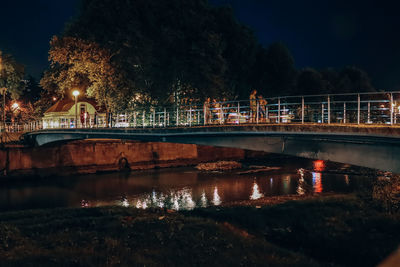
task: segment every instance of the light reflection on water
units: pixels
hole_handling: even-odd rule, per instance
[[[296,194],[303,195],[306,193],[306,183],[304,179],[304,172],[305,170],[301,168],[298,171],[298,173],[300,176],[297,189],[296,191],[298,193]]]
[[[343,175],[323,172],[325,167],[320,161],[311,172],[301,168],[283,169],[279,171],[247,174],[227,173],[203,173],[191,168],[179,169],[167,169],[142,172],[134,172],[126,174],[116,173],[89,175],[59,178],[35,182],[23,183],[0,187],[0,210],[14,210],[30,208],[69,207],[88,207],[112,205],[145,209],[152,207],[180,210],[188,210],[198,207],[217,206],[231,201],[244,200],[254,200],[270,196],[293,194],[303,195],[308,193],[333,192],[350,192],[371,182],[366,177],[354,176],[349,174]]]
[[[321,193],[323,190],[322,181],[322,177],[321,173],[313,172],[312,173],[312,177],[313,177],[312,181],[313,181],[314,192],[317,193]]]
[[[252,194],[250,195],[250,199],[253,200],[259,199],[260,198],[264,196],[259,190],[259,189],[258,185],[256,181],[254,181],[252,190]]]

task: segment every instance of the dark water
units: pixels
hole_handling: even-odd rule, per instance
[[[354,191],[371,184],[373,178],[369,178],[358,175],[330,173],[325,163],[321,161],[314,161],[301,160],[297,161],[285,161],[267,165],[281,167],[277,170],[257,173],[240,174],[243,170],[222,173],[214,172],[202,172],[192,168],[185,168],[165,169],[126,173],[113,173],[86,175],[66,177],[56,177],[38,181],[3,183],[0,187],[0,211],[57,207],[87,207],[111,205],[132,206],[140,208],[155,207],[165,207],[175,209],[189,209],[221,204],[228,201],[257,199],[263,196],[271,196],[293,194],[304,194],[312,192],[332,192],[345,193]]]

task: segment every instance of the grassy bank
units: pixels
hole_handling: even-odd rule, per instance
[[[140,210],[128,208],[117,208],[64,209],[20,212],[1,214],[2,222],[0,226],[0,259],[2,265],[21,266],[31,265],[38,266],[50,266],[54,265],[69,266],[99,266],[122,265],[128,266],[141,265],[151,266],[156,265],[172,266],[177,265],[182,266],[205,265],[211,266],[262,265],[267,263],[273,265],[315,265],[315,263],[303,256],[278,247],[267,242],[261,238],[250,238],[210,219],[187,216],[162,210]]]
[[[254,235],[277,245],[305,255],[314,259],[321,263],[354,266],[374,266],[384,259],[400,245],[400,214],[388,214],[378,203],[363,200],[356,196],[339,196],[315,198],[301,201],[290,201],[282,204],[252,207],[235,207],[213,208],[190,212],[190,216],[198,216],[222,222],[228,221],[240,228]]]
[[[11,212],[1,214],[0,233],[0,263],[7,266],[50,266],[54,265],[67,266],[101,266],[120,265],[124,266],[143,265],[186,266],[199,265],[218,266],[259,265],[299,266],[328,265],[344,265],[373,266],[382,260],[400,244],[400,218],[398,214],[389,215],[378,206],[354,196],[331,196],[302,200],[285,202],[280,204],[239,207],[235,206],[201,209],[183,212],[175,212],[168,210],[140,210],[131,208],[113,207],[81,209],[63,209]]]

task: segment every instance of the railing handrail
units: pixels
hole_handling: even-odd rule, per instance
[[[45,117],[39,121],[20,124],[7,123],[5,126],[8,131],[28,131],[33,129],[50,128],[100,127],[104,126],[121,127],[166,127],[175,126],[187,127],[213,124],[217,125],[228,124],[259,123],[273,122],[278,123],[291,123],[295,122],[308,123],[355,123],[360,124],[383,123],[392,125],[400,122],[400,91],[370,92],[289,96],[271,97],[263,98],[267,101],[267,105],[260,105],[260,99],[230,100],[226,101],[194,103],[167,107],[163,106],[156,106],[117,113],[109,113],[107,118],[104,114],[98,114],[95,119],[92,114],[82,122],[80,118],[75,122],[75,115],[66,115],[53,123],[49,123],[52,117]],[[4,130],[4,126],[0,124],[0,130]]]

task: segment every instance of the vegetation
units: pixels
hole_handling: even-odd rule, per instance
[[[278,247],[258,238],[249,238],[242,234],[235,232],[234,228],[228,227],[210,220],[183,215],[162,210],[151,210],[147,211],[127,208],[92,208],[90,209],[65,209],[17,212],[1,214],[2,220],[0,227],[0,258],[2,265],[23,266],[29,265],[52,266],[61,264],[63,266],[133,266],[144,265],[191,266],[195,265],[214,266],[263,265],[284,265],[289,266],[296,265],[311,266],[317,264],[303,256]]]
[[[18,98],[23,94],[22,102],[26,110],[20,110],[19,116],[25,121],[38,117],[53,104],[52,98],[71,97],[71,91],[77,88],[89,96],[94,98],[110,112],[133,109],[139,105],[173,105],[196,101],[202,102],[206,97],[222,99],[247,99],[251,90],[255,87],[264,97],[282,95],[334,93],[343,93],[375,90],[365,72],[355,67],[347,67],[341,70],[326,69],[320,70],[309,68],[297,70],[291,53],[283,43],[273,43],[266,47],[262,46],[249,28],[237,22],[231,9],[227,7],[215,7],[209,4],[207,0],[152,0],[123,1],[101,0],[82,0],[79,13],[66,27],[62,34],[53,37],[50,43],[49,59],[52,65],[44,74],[38,87],[32,77],[25,78],[26,84],[21,83],[24,75],[24,68],[9,55],[3,54],[0,50],[0,88],[7,88],[7,102]],[[7,117],[12,117],[10,108]]]
[[[259,44],[251,30],[236,21],[230,8],[222,7],[213,7],[205,0],[175,0],[169,1],[157,0],[151,1],[141,0],[135,1],[83,0],[79,15],[68,24],[62,35],[53,37],[49,54],[51,68],[47,70],[41,81],[41,86],[49,91],[64,95],[70,95],[70,91],[77,87],[86,92],[88,96],[94,97],[110,111],[132,108],[138,105],[151,104],[166,105],[183,103],[189,99],[193,101],[202,101],[207,97],[224,99],[247,98],[251,89],[255,88],[265,96],[317,93],[347,92],[373,89],[366,74],[357,68],[346,68],[338,73],[332,69],[319,72],[312,69],[296,70],[294,60],[286,46],[281,43],[274,43],[265,48]]]
[[[318,94],[341,93],[368,92],[372,92],[376,91],[372,85],[368,76],[365,72],[355,67],[346,67],[339,72],[329,68],[320,71],[310,68],[306,68],[300,71],[297,78],[296,94],[303,94],[314,95]]]
[[[305,266],[320,265],[375,266],[395,250],[400,241],[399,225],[400,217],[398,213],[389,214],[376,202],[355,196],[313,197],[309,200],[293,201],[273,205],[267,204],[256,206],[237,207],[233,206],[208,208],[182,212],[160,209],[143,210],[118,207],[42,210],[1,213],[2,221],[0,225],[0,259],[3,265],[74,265],[94,266],[127,265],[209,265],[213,266],[230,265],[276,265]]]
[[[218,209],[197,210],[190,214],[214,219],[221,222],[228,221],[256,236],[262,236],[267,240],[275,244],[306,255],[325,264],[329,263],[333,264],[353,266],[375,266],[396,249],[400,241],[400,234],[398,230],[400,219],[399,214],[389,215],[374,203],[368,203],[355,196],[343,196],[300,201],[294,201],[274,206],[265,206],[260,208],[248,207],[230,207]]]
[[[20,96],[22,92],[24,87],[22,81],[24,74],[24,67],[16,62],[12,56],[4,53],[0,50],[0,88],[7,88],[7,93],[11,94],[12,98],[15,99]]]

